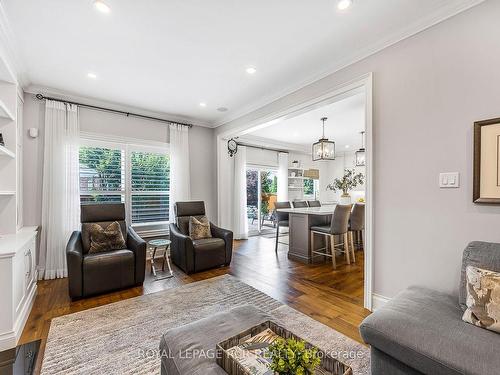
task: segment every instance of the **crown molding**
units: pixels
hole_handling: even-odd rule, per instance
[[[30,85],[24,89],[24,92],[35,95],[37,94],[41,94],[45,96],[50,96],[58,99],[78,102],[84,104],[99,106],[116,110],[128,112],[133,112],[142,115],[156,117],[167,120],[193,124],[195,126],[210,128],[213,128],[213,124],[200,121],[196,119],[187,117],[169,114],[168,113],[152,111],[141,108],[125,105],[119,103],[107,101],[90,97],[81,96],[75,93],[37,85]]]
[[[433,13],[409,25],[403,30],[397,32],[385,39],[379,41],[339,61],[335,61],[322,71],[313,74],[308,78],[299,83],[290,86],[273,95],[264,96],[258,101],[248,105],[219,120],[214,122],[213,127],[218,127],[238,119],[255,111],[267,105],[331,75],[345,68],[369,57],[399,42],[409,38],[465,11],[484,2],[486,0],[460,0],[439,8]]]

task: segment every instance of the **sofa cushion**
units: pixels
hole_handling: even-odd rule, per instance
[[[500,333],[500,273],[482,269],[468,265],[467,270],[467,309],[464,313],[463,320],[468,323]]]
[[[90,295],[131,286],[135,284],[135,255],[131,250],[125,249],[93,254],[86,254],[83,258],[83,295]]]
[[[469,265],[479,268],[485,269],[496,272],[500,272],[500,243],[491,243],[476,241],[469,244],[464,251],[463,255],[459,293],[459,300],[462,310],[466,311],[467,291],[466,270]]]
[[[171,329],[162,336],[160,344],[161,362],[161,375],[198,375],[227,374],[216,364],[215,353],[216,344],[247,329],[271,319],[268,315],[252,306],[240,306],[226,312],[222,312],[180,327]],[[200,355],[192,356],[197,350]]]
[[[496,373],[500,367],[500,356],[498,356],[498,347],[500,343],[500,336],[496,333],[473,326],[462,321],[462,311],[454,296],[419,287],[412,287],[400,293],[385,305],[363,321],[360,327],[360,331],[365,342],[405,364],[423,373],[436,375],[449,374],[475,374],[479,375]]]

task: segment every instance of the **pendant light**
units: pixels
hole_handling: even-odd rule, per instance
[[[324,160],[335,160],[335,141],[329,141],[325,136],[325,122],[328,118],[326,117],[321,118],[323,129],[323,133],[322,138],[319,139],[318,142],[314,143],[312,147],[312,157],[313,161]]]
[[[360,133],[362,138],[362,146],[355,154],[356,163],[355,165],[359,167],[360,166],[365,166],[366,164],[366,155],[364,143],[364,137],[365,131],[361,131]]]

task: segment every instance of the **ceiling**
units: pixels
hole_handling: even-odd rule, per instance
[[[295,117],[284,120],[255,130],[241,137],[244,141],[255,144],[280,145],[284,148],[288,148],[310,152],[312,144],[322,137],[322,123],[320,119],[325,116],[329,119],[325,123],[325,137],[336,142],[336,151],[355,151],[361,147],[361,137],[360,132],[365,129],[365,107],[364,92],[310,111]]]
[[[480,0],[355,0],[347,11],[337,11],[336,0],[259,0],[247,1],[225,0],[104,0],[112,10],[106,15],[94,9],[92,0],[1,0],[5,15],[9,23],[20,72],[24,85],[32,84],[135,107],[174,115],[210,126],[215,126],[240,116],[321,77],[482,1]],[[244,71],[250,65],[258,71],[251,76]],[[228,112],[218,112],[218,107],[228,107]],[[97,78],[87,77],[91,71]]]

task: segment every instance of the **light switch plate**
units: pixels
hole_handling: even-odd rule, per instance
[[[460,179],[459,172],[449,172],[447,173],[440,173],[439,178],[439,187],[442,188],[458,188],[460,185]]]

